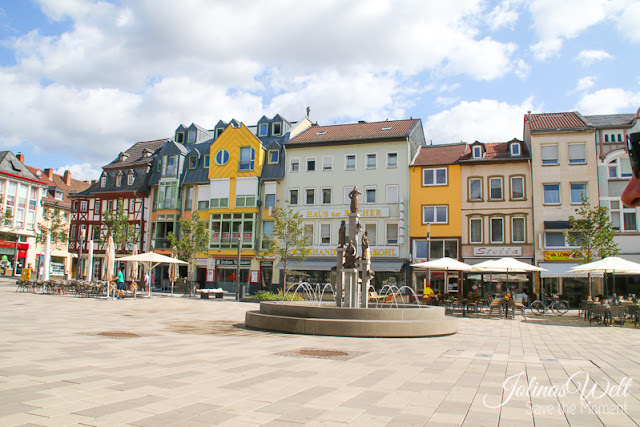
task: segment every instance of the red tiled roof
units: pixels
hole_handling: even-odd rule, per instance
[[[524,142],[515,138],[510,141],[506,142],[483,143],[485,153],[481,159],[472,159],[471,154],[471,146],[469,146],[464,155],[459,160],[463,160],[483,161],[501,159],[507,159],[516,160],[530,157],[527,146]],[[520,142],[521,154],[520,156],[511,156],[510,144],[514,142]]]
[[[375,122],[362,122],[351,124],[346,124],[326,126],[313,126],[291,140],[288,144],[305,143],[315,143],[339,141],[351,141],[408,137],[413,127],[416,123],[420,123],[420,119],[411,119],[406,120]]]
[[[37,168],[25,165],[34,175],[36,175],[41,182],[49,187],[54,186],[63,191],[63,199],[59,200],[52,197],[47,192],[43,197],[43,202],[49,204],[56,204],[63,208],[71,209],[71,202],[68,197],[70,192],[78,192],[83,191],[90,187],[90,183],[71,178],[69,186],[66,184],[63,176],[53,173],[51,179],[41,170]]]
[[[563,112],[559,113],[531,114],[527,116],[530,126],[531,131],[556,130],[567,130],[586,129],[590,127],[578,112]]]
[[[411,166],[422,166],[443,165],[456,163],[461,156],[465,153],[467,147],[466,143],[457,143],[455,144],[446,144],[421,146]]]

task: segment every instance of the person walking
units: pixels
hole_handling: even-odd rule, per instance
[[[124,272],[125,268],[126,267],[122,266],[113,280],[114,281],[116,282],[117,292],[116,298],[120,298],[124,299],[125,293],[125,287]]]

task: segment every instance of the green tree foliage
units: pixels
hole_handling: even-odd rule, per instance
[[[303,260],[307,258],[309,251],[307,240],[303,228],[303,217],[301,213],[295,212],[288,207],[282,208],[275,208],[273,215],[275,219],[273,232],[272,236],[265,236],[264,239],[268,246],[270,252],[279,257],[283,263],[285,286],[286,286],[287,269],[288,261],[292,258],[299,260]]]
[[[132,221],[128,213],[125,212],[123,199],[117,199],[116,210],[108,209],[103,212],[103,223],[100,232],[100,242],[105,243],[110,235],[112,236],[114,243],[116,249],[125,250],[134,245],[138,244],[141,239],[141,232],[139,227],[136,227],[135,221]]]
[[[67,242],[69,234],[67,225],[63,219],[63,214],[57,209],[44,208],[43,211],[43,220],[38,225],[39,232],[36,237],[37,241],[41,243],[46,242],[47,235],[50,235],[52,244],[57,247],[59,245]]]
[[[167,238],[171,246],[176,250],[178,258],[189,263],[188,267],[189,271],[188,274],[192,281],[195,280],[196,264],[197,254],[208,249],[209,237],[208,228],[208,222],[201,219],[197,210],[189,220],[182,218],[179,221],[179,238],[172,232],[167,233]],[[192,293],[192,286],[190,286],[190,296]]]
[[[594,256],[600,258],[617,255],[620,250],[618,246],[614,241],[614,231],[607,208],[599,205],[591,207],[587,196],[583,193],[582,198],[582,205],[576,211],[576,216],[569,216],[571,228],[570,232],[565,232],[565,236],[569,245],[577,247],[573,251],[575,258],[585,263],[592,261]]]

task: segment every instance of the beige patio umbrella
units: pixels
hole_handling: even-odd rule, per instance
[[[169,278],[171,282],[171,293],[173,296],[174,290],[174,282],[178,280],[179,276],[179,269],[178,264],[173,263],[169,265]],[[175,248],[173,248],[171,253],[171,257],[173,258],[177,258],[177,254],[176,253]]]
[[[127,264],[129,269],[129,273],[127,277],[133,282],[132,289],[134,293],[134,299],[137,295],[138,267],[138,262],[135,261]],[[137,244],[133,246],[132,255],[138,255],[138,249]]]
[[[111,285],[111,281],[114,275],[115,251],[115,247],[112,236],[110,233],[105,248],[105,277],[108,283],[107,286],[107,299],[109,296],[109,290]],[[114,292],[114,298],[115,296],[115,290]]]
[[[571,272],[584,273],[613,273],[613,294],[615,294],[615,278],[616,274],[640,274],[640,264],[618,257],[607,257],[600,260],[576,266],[570,269]]]
[[[149,272],[156,266],[163,263],[170,264],[177,264],[184,265],[188,264],[187,262],[174,258],[164,255],[159,254],[154,252],[147,252],[139,254],[127,256],[119,258],[118,257],[118,261],[131,262],[138,262],[142,263],[146,267]],[[148,297],[151,297],[151,285],[149,289]]]
[[[452,258],[448,257],[444,257],[442,258],[433,260],[414,264],[411,264],[411,267],[418,268],[430,269],[435,270],[440,270],[444,271],[445,292],[448,292],[448,271],[470,271],[474,270],[473,266],[461,262]]]
[[[506,282],[509,283],[509,273],[520,273],[536,271],[547,271],[546,269],[528,264],[510,257],[506,257],[498,259],[485,261],[474,265],[473,264],[474,270],[482,272],[493,272],[506,273]]]

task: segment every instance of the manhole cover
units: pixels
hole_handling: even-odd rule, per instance
[[[364,354],[364,352],[346,351],[327,349],[303,348],[303,349],[281,352],[276,354],[281,356],[325,359],[340,360],[347,360]]]
[[[314,357],[334,357],[347,356],[348,353],[341,351],[331,350],[309,349],[302,349],[298,351],[299,355]]]
[[[93,332],[81,333],[82,335],[97,336],[105,337],[110,338],[117,339],[121,339],[138,338],[144,336],[144,335],[131,332],[121,331],[105,331],[101,332]]]

